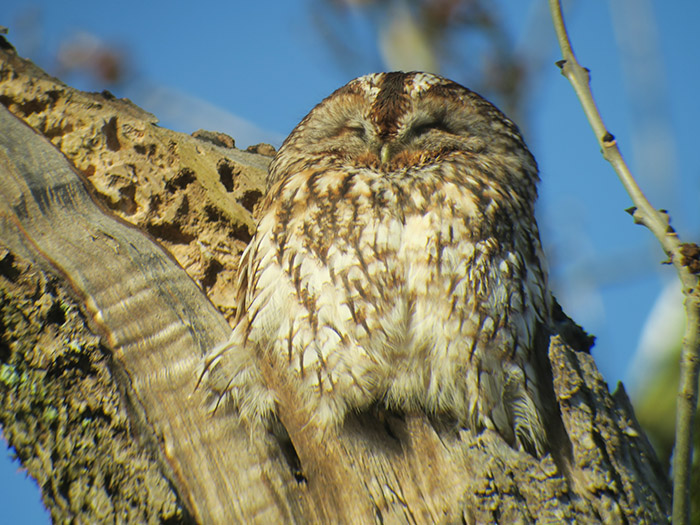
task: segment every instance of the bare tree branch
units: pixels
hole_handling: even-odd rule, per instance
[[[698,390],[698,379],[700,371],[700,285],[698,274],[700,270],[698,261],[700,254],[696,245],[681,242],[676,232],[670,225],[670,217],[666,211],[653,208],[640,188],[624,160],[613,135],[608,131],[596,106],[590,86],[590,72],[581,66],[576,59],[564,22],[560,0],[549,0],[550,8],[563,59],[557,63],[563,74],[571,83],[580,101],[589,122],[602,149],[603,158],[610,162],[635,205],[628,210],[637,224],[643,224],[655,235],[677,272],[685,294],[686,325],[681,356],[681,376],[679,388],[676,427],[676,442],[673,467],[674,477],[673,524],[689,523],[690,515],[690,474],[693,422],[697,408]]]

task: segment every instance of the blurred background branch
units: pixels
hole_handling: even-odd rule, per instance
[[[391,70],[423,70],[447,76],[490,98],[515,121],[524,124],[534,79],[545,61],[547,47],[537,35],[547,12],[533,6],[534,14],[522,22],[528,25],[523,30],[522,45],[517,45],[503,17],[501,3],[481,0],[313,0],[310,10],[316,27],[328,42],[336,61],[350,68],[358,64],[366,68],[368,64],[377,63],[372,69]],[[365,53],[352,44],[360,38],[366,37],[368,28],[371,37],[375,39],[379,57],[372,53]]]

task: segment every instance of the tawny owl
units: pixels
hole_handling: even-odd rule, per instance
[[[252,422],[274,417],[280,395],[267,387],[261,363],[279,372],[309,408],[309,422],[323,429],[341,424],[349,411],[360,411],[375,404],[399,411],[421,411],[448,416],[470,429],[494,428],[512,445],[518,444],[539,455],[543,452],[545,434],[536,367],[538,334],[550,325],[550,297],[545,266],[533,209],[536,198],[537,167],[516,126],[488,101],[456,83],[432,74],[393,72],[367,75],[352,81],[318,104],[289,135],[270,166],[267,193],[260,207],[257,230],[241,261],[238,320],[229,342],[208,356],[209,386],[225,400],[231,401],[244,421]]]

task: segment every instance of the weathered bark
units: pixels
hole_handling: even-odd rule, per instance
[[[570,478],[562,477],[550,455],[540,460],[509,447],[497,434],[487,431],[476,434],[435,421],[422,414],[392,415],[363,414],[353,417],[334,435],[318,436],[312,429],[293,433],[293,447],[261,432],[251,436],[223,409],[212,414],[206,392],[196,387],[202,353],[228,337],[227,319],[236,309],[232,287],[237,261],[253,230],[252,207],[262,194],[264,173],[270,158],[158,128],[154,117],[112,95],[81,93],[53,79],[6,47],[0,51],[0,103],[0,144],[0,420],[8,440],[39,485],[54,519],[227,523],[328,522],[363,523],[510,522],[655,523],[666,521],[670,506],[669,486],[620,386],[611,397],[589,354],[570,347],[567,333],[553,338],[550,348],[554,388],[574,451]],[[292,413],[282,417],[294,424]]]

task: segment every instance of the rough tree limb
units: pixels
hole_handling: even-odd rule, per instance
[[[562,477],[549,454],[541,460],[511,448],[495,432],[470,433],[417,413],[381,418],[372,413],[355,415],[333,436],[300,435],[292,446],[260,433],[249,437],[230,413],[209,411],[205,392],[194,389],[201,353],[227,337],[226,319],[236,309],[230,291],[237,260],[253,229],[251,209],[261,194],[267,157],[217,145],[157,127],[154,118],[122,99],[72,90],[7,49],[0,50],[0,101],[3,105],[0,129],[0,262],[0,421],[11,445],[39,485],[54,520],[97,521],[107,516],[126,521],[227,523],[320,522],[359,523],[515,522],[656,523],[666,520],[670,504],[668,481],[636,420],[622,387],[611,396],[590,355],[568,334],[577,332],[568,321],[550,346],[554,388],[573,447],[571,480]],[[84,182],[99,204],[84,194]]]

